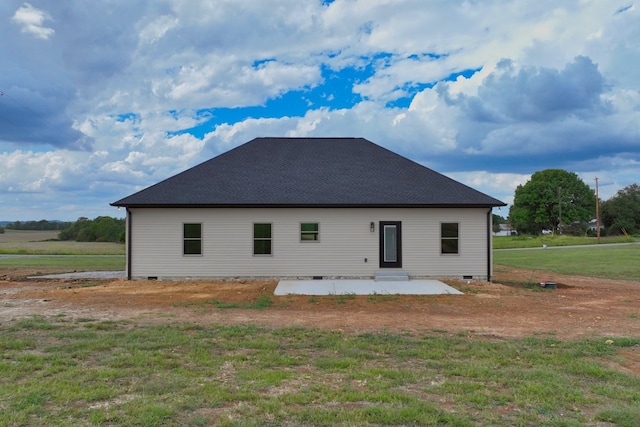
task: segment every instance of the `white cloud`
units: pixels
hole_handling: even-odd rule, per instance
[[[524,185],[530,178],[532,174],[502,173],[492,173],[485,171],[472,171],[468,172],[457,172],[446,174],[450,177],[469,186],[499,199],[508,205],[512,204],[515,191],[518,185]],[[504,217],[508,216],[508,206],[501,208],[500,215]]]
[[[154,44],[167,35],[166,34],[179,25],[179,21],[175,16],[163,15],[156,18],[153,21],[143,24],[143,28],[139,29],[139,39],[141,45],[150,44]]]
[[[28,3],[24,3],[21,7],[17,9],[15,13],[11,19],[16,23],[22,27],[21,31],[25,33],[29,33],[38,38],[47,40],[55,33],[54,29],[44,26],[44,22],[51,20],[51,18],[48,13],[34,7]]]
[[[613,3],[581,0],[521,2],[507,0],[427,2],[420,0],[337,0],[329,4],[284,0],[279,2],[158,0],[97,2],[86,8],[79,3],[47,2],[47,10],[16,0],[0,2],[0,15],[12,25],[0,25],[0,53],[4,60],[0,83],[0,116],[8,119],[0,129],[0,185],[0,201],[10,201],[15,210],[2,212],[13,219],[64,216],[70,218],[111,213],[108,203],[258,136],[362,136],[509,202],[515,185],[537,170],[552,167],[567,167],[585,176],[602,175],[604,195],[621,185],[638,182],[637,168],[640,156],[640,82],[635,73],[640,63],[638,8]],[[274,100],[283,100],[290,91],[310,91],[319,86],[326,96],[318,100],[304,95],[308,110],[299,114],[270,112],[216,126],[201,139],[183,132],[211,120],[216,108],[258,107]],[[347,68],[371,70],[371,74],[342,83],[365,100],[349,106],[330,85],[333,72]],[[386,104],[411,95],[409,108],[390,108]],[[444,82],[452,73],[480,69],[470,77]],[[415,93],[416,84],[435,85]]]

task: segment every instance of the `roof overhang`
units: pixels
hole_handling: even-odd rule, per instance
[[[114,207],[137,208],[214,208],[220,209],[229,208],[348,208],[352,209],[359,208],[365,208],[369,209],[374,208],[488,208],[506,206],[506,203],[486,204],[391,204],[118,204],[117,202],[109,204]]]

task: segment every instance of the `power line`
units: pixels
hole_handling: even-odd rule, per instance
[[[38,119],[45,123],[50,127],[64,134],[63,130],[48,120],[41,114],[37,112],[22,102],[11,96],[4,90],[0,89],[0,97],[5,97],[9,99]],[[24,127],[28,132],[39,139],[42,139],[42,136],[37,134],[27,127]],[[40,141],[43,143],[48,143],[45,141]]]
[[[40,119],[52,126],[55,126],[51,123],[46,119],[39,113],[35,111],[25,104],[19,101],[15,98],[11,96],[5,91],[0,89],[0,96],[5,96],[10,99],[17,104],[27,111],[36,116]]]

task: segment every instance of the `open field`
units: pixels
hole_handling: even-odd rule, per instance
[[[0,243],[0,254],[29,254],[52,255],[124,255],[125,251],[125,247],[123,244],[103,242],[86,242],[64,241],[51,241],[47,242],[28,242],[6,243]]]
[[[52,255],[27,255],[18,257],[6,256],[0,255],[0,268],[5,268],[17,270],[26,269],[37,274],[45,272],[49,274],[82,271],[124,271],[126,263],[124,255],[64,255],[60,256]]]
[[[6,232],[0,235],[0,254],[31,254],[54,255],[124,255],[125,251],[125,245],[116,243],[98,242],[57,241],[58,231],[28,231],[6,230]]]
[[[43,242],[49,240],[53,240],[58,238],[59,231],[51,230],[38,231],[26,230],[18,230],[6,229],[4,233],[0,234],[0,244],[22,242]]]
[[[599,243],[596,237],[583,237],[564,235],[550,235],[530,236],[525,235],[521,236],[493,236],[493,249],[499,249],[522,248],[539,248],[545,245],[550,247],[559,246],[587,245],[621,243],[629,243],[639,240],[631,236],[621,236],[601,237]]]
[[[567,248],[563,247],[531,250],[516,250],[494,251],[494,263],[531,270],[542,270],[571,275],[578,275],[610,279],[633,280],[640,280],[640,244],[635,243],[616,246],[588,246]]]
[[[302,296],[273,297],[275,282],[39,281],[28,281],[0,269],[0,372],[0,425],[58,425],[81,424],[135,425],[321,425],[423,425],[490,426],[497,425],[636,426],[640,411],[640,284],[519,270],[498,265],[496,283],[451,283],[467,294],[412,297],[392,295],[306,297]],[[544,278],[555,280],[562,285],[556,290],[546,290],[529,284]]]
[[[637,244],[619,247],[573,248],[496,252],[496,257],[518,255],[525,268],[496,264],[494,283],[446,281],[466,294],[413,296],[385,295],[273,296],[276,281],[226,281],[26,280],[26,275],[83,268],[83,261],[110,257],[37,257],[51,260],[50,266],[16,265],[17,257],[0,266],[0,425],[244,425],[331,426],[338,425],[565,426],[638,426],[640,411],[640,280],[603,279],[531,268],[543,264],[550,253],[565,260],[558,267],[576,266],[584,273],[595,262],[582,251],[599,250],[594,259],[607,261],[609,271],[637,264]],[[543,289],[537,284],[545,279],[559,283],[557,289]],[[68,265],[75,258],[80,264]]]
[[[34,316],[2,324],[0,373],[0,425],[101,425],[278,426],[427,425],[473,426],[517,425],[526,426],[636,426],[640,416],[640,377],[622,366],[639,352],[640,339],[584,339],[566,342],[546,337],[507,339],[441,331],[427,331],[416,334],[390,332],[346,333],[342,331],[298,327],[268,328],[251,325],[220,325],[184,323],[168,318],[158,324],[102,320],[91,316],[74,319],[62,314],[52,317]]]

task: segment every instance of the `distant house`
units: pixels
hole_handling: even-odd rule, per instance
[[[518,234],[516,230],[509,224],[499,224],[499,230],[496,232],[494,232],[494,236],[511,236],[516,235]]]
[[[306,278],[372,278],[382,273],[418,278],[443,277],[490,279],[492,272],[492,207],[506,204],[362,138],[257,138],[238,147],[112,204],[127,209],[127,274],[129,278],[228,278],[251,277]]]
[[[598,219],[592,219],[592,220],[586,223],[584,223],[584,226],[589,230],[593,232],[596,232],[599,227],[601,231],[605,229],[602,223],[598,223]]]

